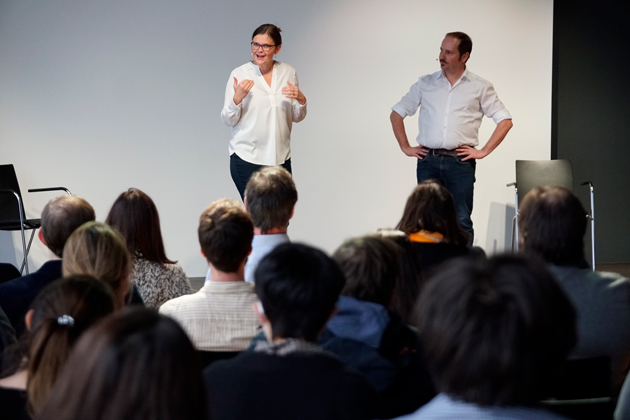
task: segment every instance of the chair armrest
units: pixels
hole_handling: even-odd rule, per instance
[[[50,187],[48,188],[27,189],[29,193],[38,192],[59,191],[65,191],[68,195],[72,195],[72,194],[67,188],[63,187]]]

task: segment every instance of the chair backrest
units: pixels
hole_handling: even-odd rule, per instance
[[[207,367],[216,361],[221,360],[229,359],[236,356],[241,352],[237,351],[206,351],[198,350],[197,353],[199,354],[201,363],[203,368]]]
[[[573,191],[573,177],[571,163],[569,160],[516,160],[516,182],[518,190],[519,201],[521,201],[529,191],[536,187],[551,185],[561,186]]]
[[[6,193],[0,193],[0,220],[5,221],[20,221],[19,208],[14,195]],[[0,165],[0,189],[9,189],[14,191],[19,195],[20,199],[22,198],[16,174],[12,164],[5,165]],[[25,219],[24,210],[23,212],[23,216]]]

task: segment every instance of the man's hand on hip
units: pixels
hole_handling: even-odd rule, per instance
[[[424,157],[428,154],[429,150],[427,147],[418,145],[418,146],[413,147],[411,146],[407,146],[402,148],[403,153],[408,156],[411,157],[415,157],[421,160]]]
[[[476,149],[472,147],[467,145],[463,145],[456,149],[456,155],[463,157],[462,161],[466,161],[472,159],[482,159],[488,155],[485,151]]]

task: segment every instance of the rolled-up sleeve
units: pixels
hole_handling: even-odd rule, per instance
[[[500,100],[492,84],[488,83],[486,87],[483,91],[480,100],[480,104],[484,115],[493,119],[496,125],[503,120],[508,119],[512,119],[511,115]]]
[[[232,73],[227,83],[225,94],[224,105],[221,114],[221,119],[223,123],[227,126],[232,127],[236,125],[240,119],[242,107],[242,103],[238,105],[235,104],[233,99],[234,93],[233,82],[234,84],[234,73]]]
[[[421,80],[417,80],[419,81],[412,85],[407,94],[403,96],[401,100],[391,108],[391,109],[399,114],[403,118],[414,115],[417,111],[422,101],[422,93],[420,87]]]
[[[307,104],[302,105],[296,100],[294,100],[292,110],[292,122],[300,122],[306,117],[307,113]],[[297,73],[294,73],[293,78],[293,84],[299,87],[299,83]]]

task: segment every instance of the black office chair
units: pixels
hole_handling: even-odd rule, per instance
[[[201,364],[203,369],[209,366],[213,363],[220,360],[225,360],[230,359],[238,355],[241,351],[208,351],[196,350],[199,355]]]
[[[548,397],[540,402],[549,409],[568,418],[576,420],[612,420],[615,404],[612,397],[611,382],[611,371],[610,358],[605,356],[591,358],[569,360],[561,368],[550,383]]]
[[[23,253],[24,257],[20,271],[21,274],[26,268],[26,274],[29,274],[28,264],[27,259],[35,232],[35,230],[41,226],[41,219],[27,219],[24,211],[24,207],[19,185],[13,165],[9,164],[7,165],[0,165],[0,230],[9,231],[21,230]],[[68,195],[72,195],[68,189],[64,187],[52,187],[50,188],[29,189],[28,192],[61,191],[65,191]],[[27,247],[25,232],[27,229],[32,231]]]
[[[515,194],[515,217],[513,218],[512,235],[512,250],[518,249],[519,233],[518,220],[519,196],[524,197],[534,188],[548,185],[561,186],[573,191],[573,176],[571,162],[568,160],[538,160],[534,161],[526,160],[516,160],[516,182],[507,184],[507,186],[514,186]],[[595,237],[594,214],[594,189],[591,181],[587,181],[580,184],[582,186],[588,185],[590,189],[590,201],[591,207],[590,214],[586,215],[591,224],[592,269],[595,270]]]

